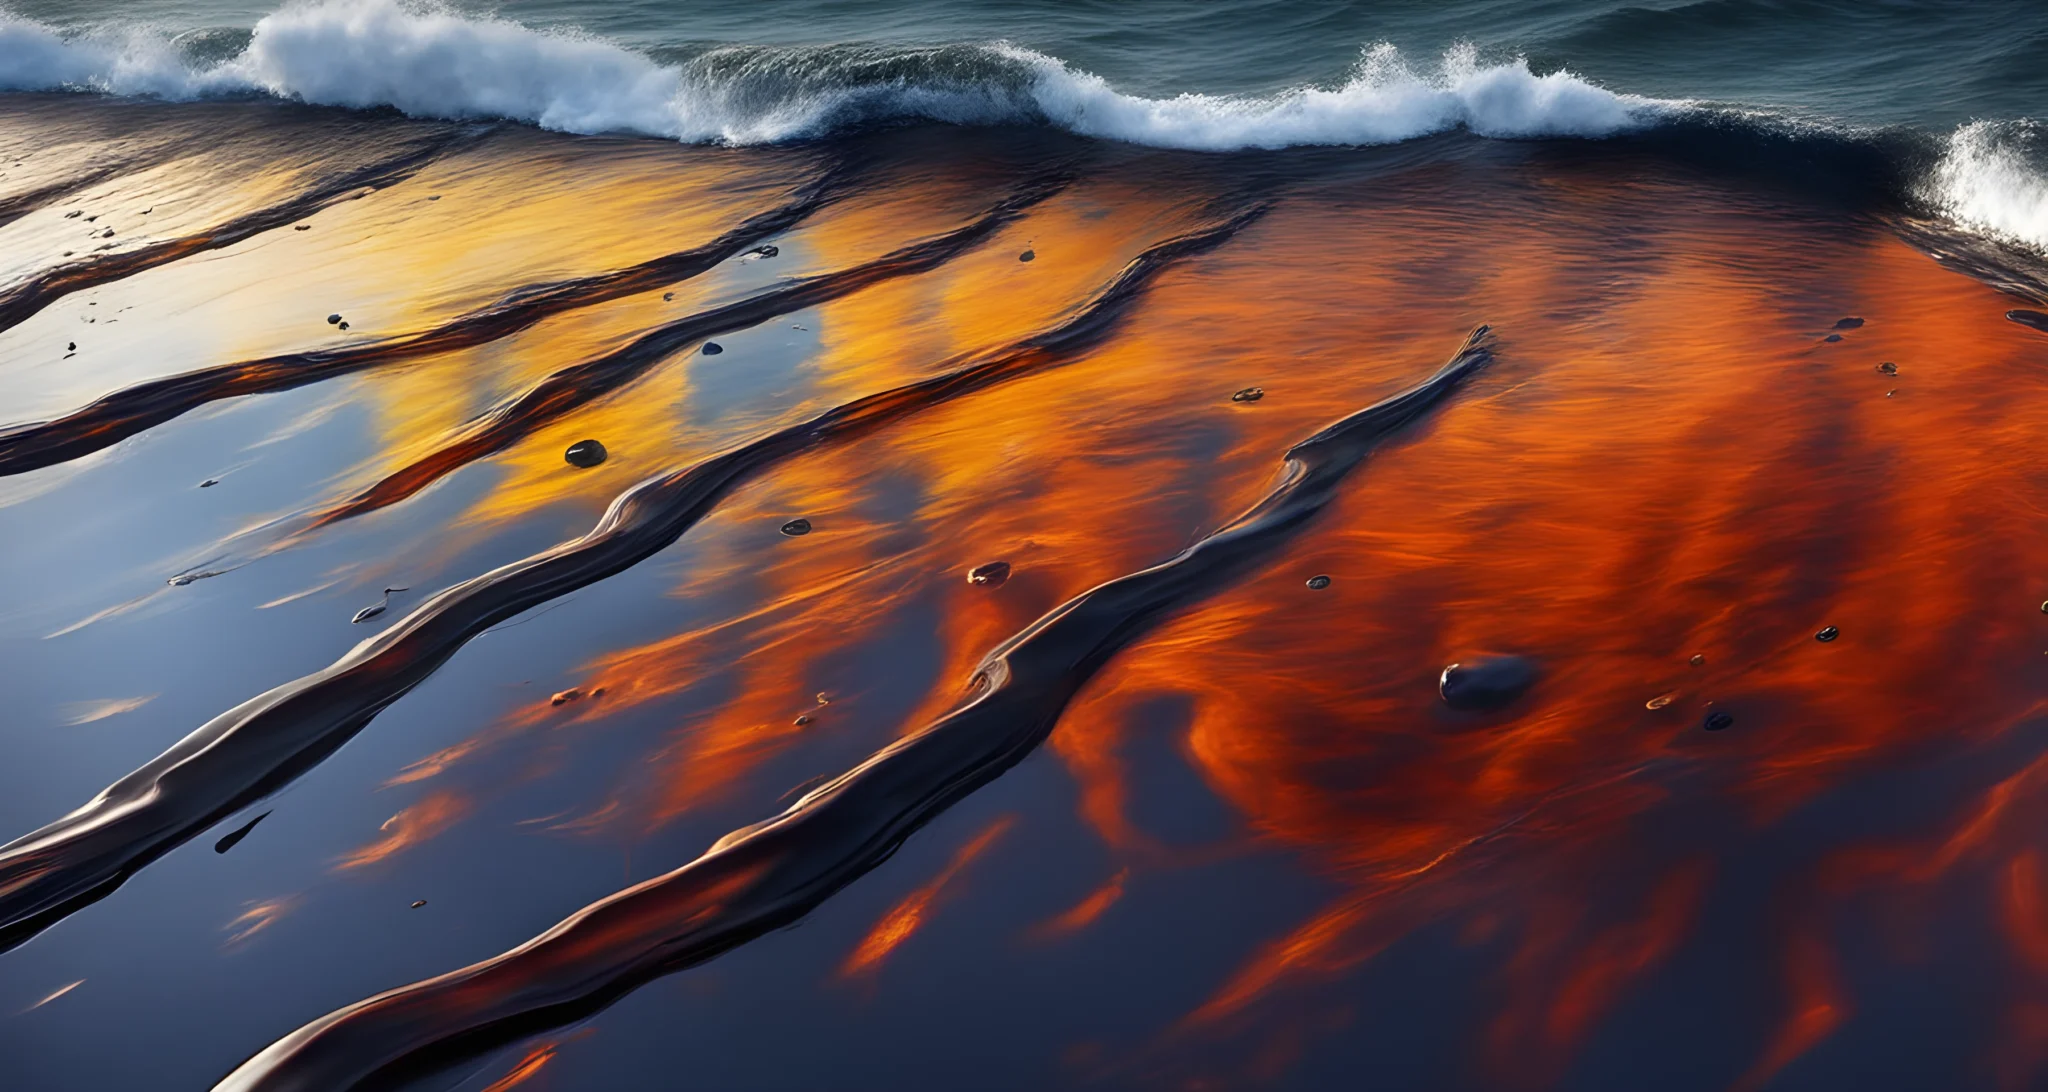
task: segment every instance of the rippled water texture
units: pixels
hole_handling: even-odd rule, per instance
[[[907,126],[803,144],[731,149],[249,101],[175,104],[20,94],[0,100],[0,643],[8,705],[1,750],[0,1083],[9,1088],[783,1088],[2034,1088],[2048,1078],[2047,472],[2048,335],[2005,314],[2044,306],[2032,260],[1923,217],[1852,150],[1729,156],[1655,135],[1601,142],[1490,141],[1459,131],[1386,147],[1198,155],[1032,128]],[[1448,708],[1438,674],[1489,655],[1527,658],[1535,684],[1490,712]],[[590,438],[607,457],[580,469],[563,452]]]

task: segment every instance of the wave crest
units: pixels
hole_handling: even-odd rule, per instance
[[[2048,254],[2048,180],[2039,169],[2040,129],[2035,123],[1975,121],[1959,128],[1950,136],[1943,155],[1931,174],[1926,199],[1947,218],[2008,242]]]
[[[1604,136],[1651,121],[1673,104],[1610,92],[1563,70],[1538,76],[1521,60],[1487,66],[1468,45],[1451,50],[1433,72],[1418,72],[1390,45],[1373,46],[1341,86],[1297,88],[1269,96],[1182,95],[1158,100],[1134,96],[1050,56],[1005,43],[922,48],[863,46],[721,48],[671,64],[596,38],[389,0],[327,0],[287,7],[260,19],[240,53],[210,65],[142,31],[65,36],[38,24],[0,17],[0,88],[19,90],[81,89],[174,99],[252,92],[343,107],[392,107],[419,117],[513,119],[573,133],[628,132],[692,142],[754,144],[818,137],[851,126],[909,119],[974,124],[1050,123],[1090,136],[1172,148],[1203,150],[1392,143],[1460,127],[1490,137]]]

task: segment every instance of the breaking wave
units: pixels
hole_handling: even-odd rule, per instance
[[[693,142],[755,144],[819,137],[852,126],[900,120],[931,120],[963,124],[1054,124],[1084,135],[1169,148],[1216,151],[1308,145],[1382,145],[1458,128],[1491,137],[1604,136],[1648,123],[1676,104],[1611,92],[1563,70],[1537,75],[1521,60],[1486,65],[1469,46],[1453,48],[1430,70],[1417,70],[1390,44],[1370,47],[1341,86],[1298,88],[1262,97],[1190,93],[1163,99],[1130,95],[1053,57],[1005,43],[910,48],[855,45],[812,47],[722,47],[669,64],[598,38],[388,0],[328,1],[287,7],[259,20],[240,52],[220,59],[217,35],[194,35],[211,49],[140,29],[67,32],[0,15],[0,90],[74,89],[177,99],[255,93],[342,107],[389,107],[422,117],[512,119],[572,133],[627,132]]]

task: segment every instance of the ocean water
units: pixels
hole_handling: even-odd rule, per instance
[[[512,2],[491,7],[348,0],[286,5],[0,0],[0,817],[0,1089],[1162,1088],[2023,1089],[2048,1081],[2048,485],[2037,451],[2048,416],[2048,4],[1739,0],[1684,3]],[[1520,680],[1488,703],[1458,697],[1474,670]]]

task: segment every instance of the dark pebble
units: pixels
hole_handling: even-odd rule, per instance
[[[1248,387],[1235,392],[1231,397],[1231,401],[1239,403],[1249,403],[1256,402],[1263,398],[1265,392],[1259,387]]]
[[[1702,726],[1707,731],[1722,731],[1732,726],[1734,719],[1731,714],[1723,711],[1715,711],[1707,715]]]
[[[808,726],[814,719],[807,714],[799,714],[794,721],[795,726],[801,727]]]
[[[564,456],[566,462],[575,467],[587,469],[600,465],[608,459],[608,450],[596,439],[587,439],[575,443],[566,449]]]
[[[671,301],[675,298],[673,291],[664,293],[663,298],[664,301]]]
[[[799,518],[788,521],[779,530],[783,535],[791,537],[798,537],[809,534],[813,528],[811,522],[803,518]]]
[[[101,236],[103,238],[112,238],[115,234],[115,229],[109,228],[104,230]]]
[[[75,219],[81,215],[81,211],[75,210],[66,214],[64,218],[69,219]]]
[[[1876,366],[1876,370],[1882,374],[1891,375],[1896,375],[1898,372],[1898,366],[1893,362],[1886,361],[1880,363]]]
[[[1035,251],[1031,249],[1027,249],[1019,255],[1019,262],[1030,262],[1035,260]]]
[[[769,258],[773,258],[779,255],[779,248],[771,244],[755,247],[750,253],[755,256],[765,259]]]
[[[1824,342],[1831,343],[1839,342],[1843,340],[1842,336],[1838,334],[1828,334],[1823,340]]]
[[[2041,606],[2041,609],[2044,614],[2048,614],[2048,601],[2044,601]]]
[[[1837,627],[1830,625],[1819,630],[1815,635],[1815,639],[1822,643],[1827,643],[1832,642],[1837,639],[1839,635],[1839,631]]]
[[[437,201],[441,200],[441,195],[429,195],[427,200],[432,201]]]
[[[219,483],[220,479],[216,478],[210,478],[199,483],[198,488],[204,489],[213,487]]]
[[[703,355],[709,356],[718,355],[724,351],[721,345],[715,342],[705,342],[701,348]]]
[[[1834,325],[1835,330],[1840,330],[1857,329],[1864,325],[1864,320],[1859,317],[1847,317],[1837,321]]]
[[[334,313],[329,315],[326,320],[328,324],[333,325],[339,324],[342,320],[342,315],[338,313]]]
[[[77,348],[75,341],[67,344],[67,352],[75,352]]]
[[[294,230],[302,232],[310,230],[310,225],[296,225]]]
[[[967,577],[969,583],[977,585],[994,587],[1004,584],[1011,575],[1012,567],[1009,563],[1002,561],[994,561],[976,567],[970,571]]]
[[[2048,333],[2048,313],[2027,309],[2015,309],[2007,311],[2006,316],[2009,320]]]
[[[1488,656],[1450,664],[1444,668],[1440,677],[1439,692],[1444,702],[1453,709],[1480,711],[1498,709],[1514,701],[1527,691],[1539,678],[1540,670],[1534,661],[1521,656]]]
[[[422,908],[427,905],[426,900],[422,899],[420,900],[416,900],[410,904],[410,908],[415,909]]]
[[[572,687],[554,694],[550,700],[551,706],[559,706],[579,700],[584,696],[583,691],[579,688]]]
[[[1332,577],[1320,574],[1311,577],[1306,582],[1306,586],[1313,590],[1322,590],[1328,588],[1332,582]]]
[[[1703,654],[1695,654],[1690,658],[1689,663],[1693,666],[1704,666],[1706,659]]]

